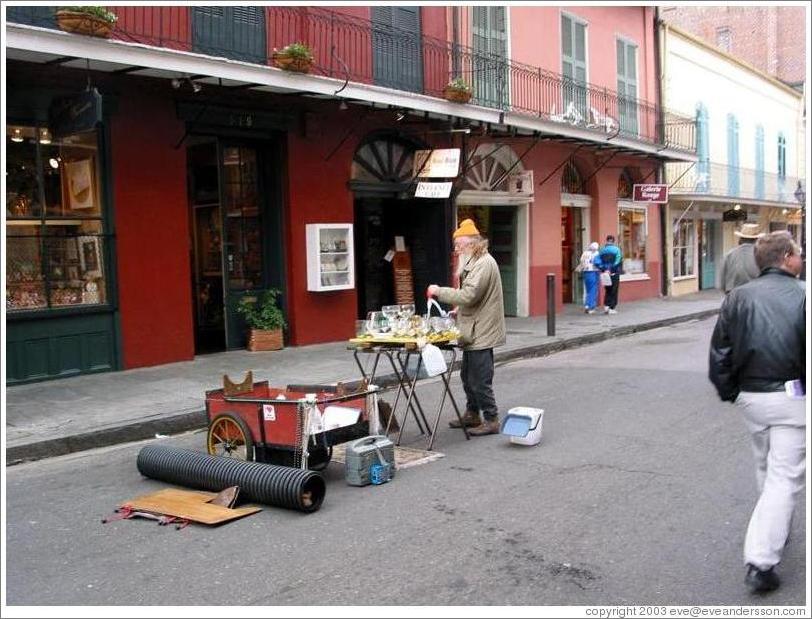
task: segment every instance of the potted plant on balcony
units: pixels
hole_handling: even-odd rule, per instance
[[[465,103],[471,100],[472,92],[471,86],[461,77],[457,77],[449,82],[445,87],[443,93],[446,100],[454,102]]]
[[[302,73],[308,73],[313,64],[314,60],[313,54],[311,49],[307,44],[299,42],[295,42],[285,46],[281,50],[274,49],[272,56],[273,65],[284,70]]]
[[[283,348],[283,329],[286,325],[284,315],[277,302],[277,297],[281,292],[277,289],[270,289],[263,292],[258,298],[253,296],[245,297],[240,300],[237,310],[245,319],[249,326],[250,330],[248,345],[248,351],[259,351],[278,350]]]
[[[109,36],[118,18],[116,14],[101,6],[71,6],[67,7],[61,7],[57,10],[56,17],[59,28],[65,31],[80,34],[105,38]]]

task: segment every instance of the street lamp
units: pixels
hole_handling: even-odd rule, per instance
[[[802,217],[801,246],[804,262],[804,267],[801,276],[805,280],[806,266],[806,223],[805,212],[806,210],[805,205],[806,195],[802,180],[798,180],[796,189],[794,193],[794,196],[800,205]]]

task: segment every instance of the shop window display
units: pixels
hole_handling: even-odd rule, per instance
[[[682,220],[676,224],[675,228],[673,248],[674,257],[673,262],[673,277],[685,277],[694,275],[694,249],[695,227],[693,220]]]
[[[6,191],[6,237],[7,247],[6,308],[11,312],[106,304],[105,241],[102,215],[97,136],[95,132],[85,133],[55,138],[47,127],[31,127],[9,126],[7,130]]]
[[[646,210],[634,208],[619,208],[619,244],[623,254],[623,268],[625,274],[642,274],[646,272]]]

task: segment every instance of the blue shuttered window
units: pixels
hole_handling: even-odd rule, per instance
[[[697,106],[696,119],[697,126],[696,133],[697,155],[697,174],[696,191],[701,192],[708,192],[710,187],[709,137],[708,116],[707,109],[704,104],[700,102]]]
[[[777,163],[778,187],[779,199],[783,200],[786,195],[786,139],[783,133],[778,133],[778,154]]]
[[[472,40],[474,53],[472,78],[475,102],[490,107],[504,107],[508,99],[507,33],[507,23],[506,6],[473,6],[472,11]]]
[[[637,57],[637,46],[619,39],[616,41],[617,63],[617,79],[618,103],[621,131],[627,135],[636,136],[638,132],[637,83],[636,61]]]
[[[388,6],[373,6],[371,15],[373,24],[372,38],[374,58],[374,80],[376,84],[392,88],[414,92],[422,92],[423,78],[421,44],[420,7],[393,5]]]
[[[759,125],[756,127],[755,144],[755,164],[756,168],[755,181],[755,195],[757,199],[764,199],[765,195],[764,157],[764,131],[763,126]]]
[[[733,197],[738,197],[740,189],[739,174],[739,123],[734,114],[727,114],[727,151],[728,159],[727,163],[728,177],[728,196]]]
[[[561,14],[562,58],[562,74],[564,78],[563,89],[563,109],[565,114],[573,112],[582,120],[588,118],[586,91],[586,25],[566,15]]]

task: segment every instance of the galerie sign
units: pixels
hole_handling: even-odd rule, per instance
[[[668,186],[664,184],[635,184],[633,188],[633,201],[637,202],[660,203],[668,203]]]

